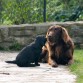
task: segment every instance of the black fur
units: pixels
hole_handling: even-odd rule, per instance
[[[26,67],[31,66],[31,63],[35,63],[36,66],[39,66],[41,64],[38,64],[38,59],[39,61],[40,54],[42,50],[42,46],[45,44],[46,40],[47,39],[43,36],[39,36],[35,38],[37,39],[29,45],[28,45],[22,49],[18,55],[17,54],[16,60],[12,61],[4,61],[7,63],[11,63],[16,64],[21,67]]]

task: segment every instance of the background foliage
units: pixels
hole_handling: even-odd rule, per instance
[[[0,0],[0,24],[16,24],[31,23],[38,23],[43,22],[43,14],[44,0]],[[47,4],[46,5],[46,19],[48,22],[53,21],[72,21],[83,20],[83,4],[82,6],[83,0],[46,0]]]

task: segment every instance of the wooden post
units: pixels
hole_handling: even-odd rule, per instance
[[[43,17],[45,23],[46,21],[46,0],[44,0],[44,8]]]

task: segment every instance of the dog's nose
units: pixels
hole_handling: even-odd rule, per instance
[[[53,37],[50,35],[48,35],[48,37]]]
[[[52,38],[52,36],[50,35],[48,35],[48,38]]]

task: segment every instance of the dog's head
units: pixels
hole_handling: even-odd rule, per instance
[[[63,40],[66,44],[69,39],[69,36],[67,30],[64,28],[60,26],[56,25],[57,26],[51,26],[48,30],[46,36],[47,40],[50,45],[52,45],[56,44],[62,40]]]
[[[45,36],[41,35],[40,35],[36,37],[36,41],[40,46],[44,46],[46,42],[46,40],[47,40]]]

